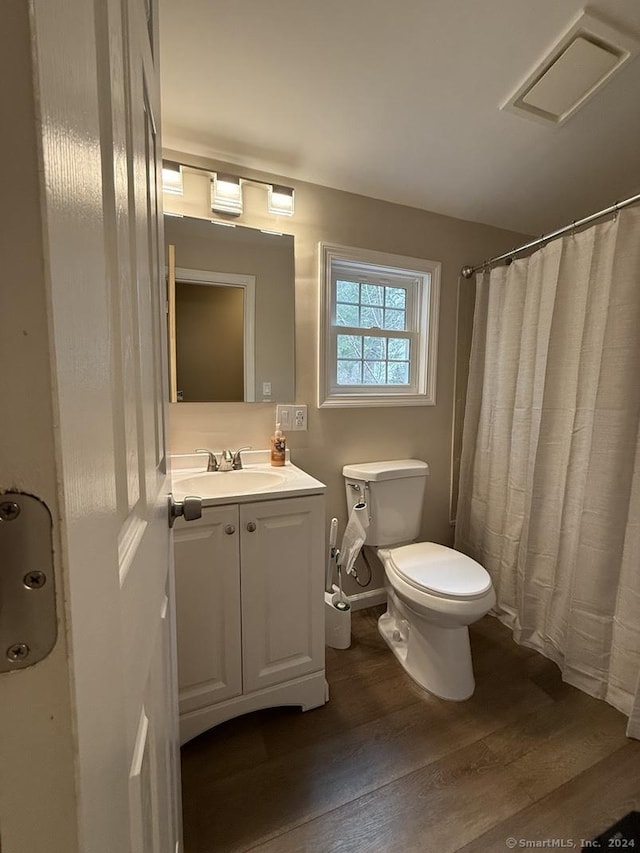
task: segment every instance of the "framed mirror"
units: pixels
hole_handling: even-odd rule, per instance
[[[294,236],[265,232],[243,226],[223,225],[203,219],[165,215],[165,242],[168,247],[170,369],[172,402],[279,402],[295,399],[294,264]]]

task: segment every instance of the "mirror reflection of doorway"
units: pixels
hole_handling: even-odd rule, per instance
[[[183,282],[176,280],[176,358],[177,400],[184,402],[221,401],[242,402],[245,398],[244,329],[244,291],[243,287]]]
[[[168,314],[170,385],[170,402],[255,402],[255,309],[256,277],[251,275],[188,269],[175,266],[175,249],[169,244],[168,287]]]

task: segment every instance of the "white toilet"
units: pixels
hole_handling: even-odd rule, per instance
[[[343,469],[349,510],[359,501],[367,501],[370,521],[365,545],[375,546],[385,569],[388,610],[378,620],[379,631],[406,671],[422,688],[444,699],[463,700],[472,696],[475,686],[467,626],[484,616],[495,604],[495,594],[489,574],[480,564],[458,551],[432,542],[415,542],[420,527],[428,466],[424,461],[410,459],[346,465]]]

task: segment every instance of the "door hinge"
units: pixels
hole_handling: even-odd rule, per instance
[[[57,621],[53,555],[52,518],[45,503],[33,496],[17,492],[0,494],[0,629],[0,673],[25,668],[43,660],[53,649],[57,636]]]

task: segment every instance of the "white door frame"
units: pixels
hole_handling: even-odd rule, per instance
[[[3,436],[0,445],[0,491],[23,491],[38,497],[48,506],[53,522],[53,574],[48,581],[55,583],[58,622],[57,641],[51,653],[38,664],[13,673],[0,674],[0,848],[8,853],[27,853],[50,839],[49,853],[76,851],[78,835],[76,820],[68,818],[75,813],[75,756],[71,691],[68,676],[68,639],[65,629],[64,542],[60,530],[59,459],[54,433],[56,417],[50,379],[57,369],[49,346],[50,334],[46,270],[43,249],[46,228],[41,215],[40,159],[38,149],[30,9],[24,2],[2,4],[0,12],[0,74],[12,84],[0,87],[0,111],[9,119],[12,133],[0,135],[0,167],[2,171],[3,203],[0,207],[0,249],[3,283],[0,289],[0,362],[11,367],[0,372],[0,397],[2,401]],[[30,802],[37,804],[37,820],[24,805]],[[35,693],[47,698],[37,704],[30,700]]]

